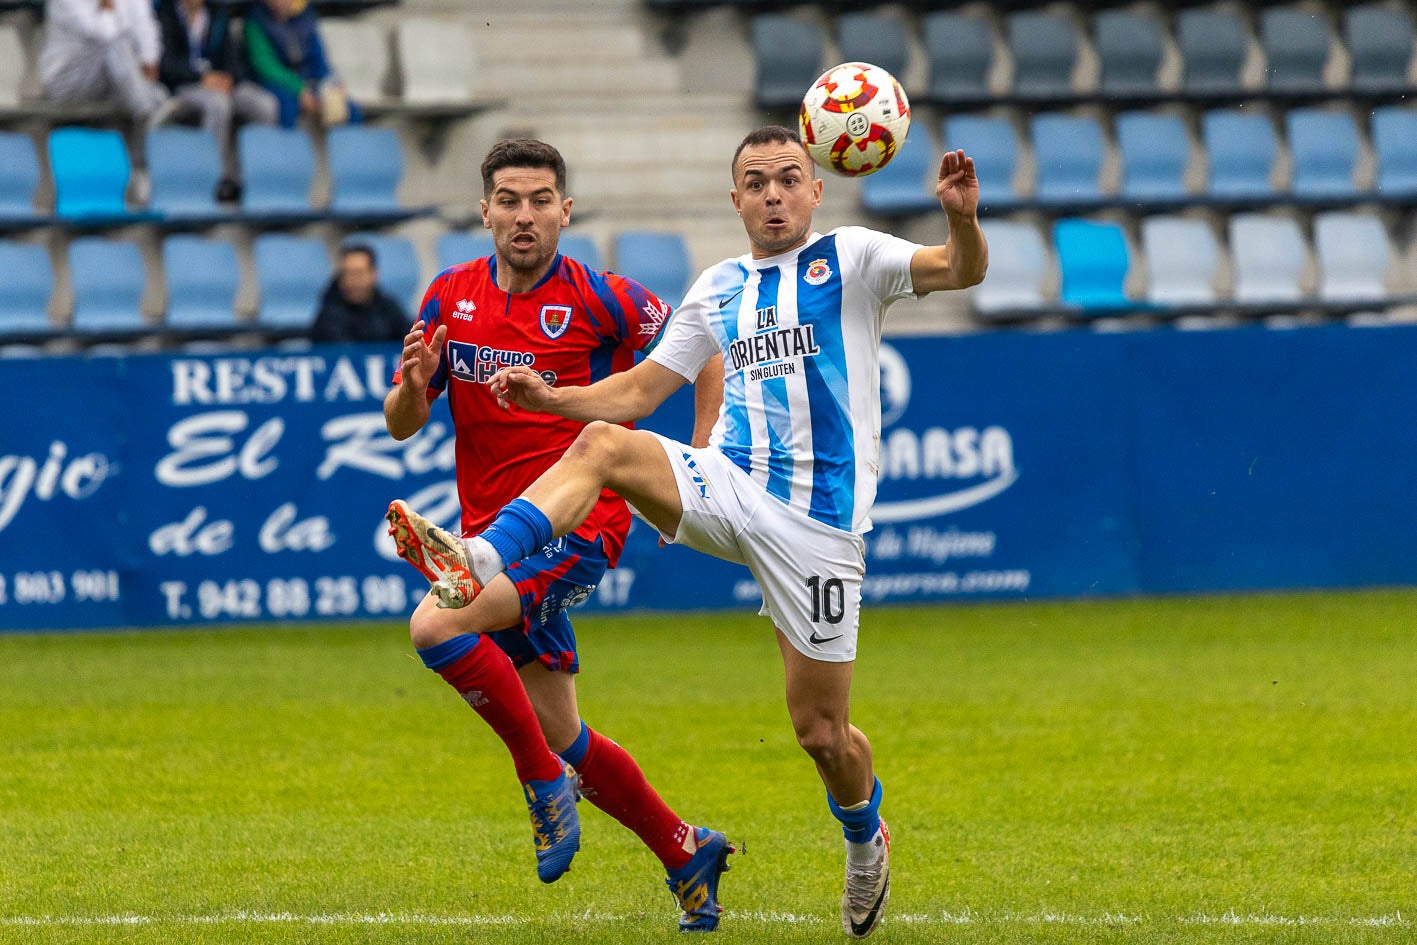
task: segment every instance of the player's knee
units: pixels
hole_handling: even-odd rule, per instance
[[[819,765],[830,767],[847,751],[848,743],[846,727],[838,725],[828,718],[818,718],[795,725],[796,737],[801,748]]]
[[[437,608],[431,605],[420,605],[411,616],[409,628],[411,642],[415,649],[422,650],[430,648],[446,641],[466,631],[457,621],[449,620],[448,615],[457,612]]]
[[[596,468],[604,468],[613,464],[620,434],[625,430],[617,425],[597,420],[587,424],[578,435],[566,455]]]

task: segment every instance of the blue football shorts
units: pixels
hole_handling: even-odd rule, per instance
[[[588,540],[572,534],[554,540],[534,554],[512,564],[506,572],[520,594],[523,625],[494,632],[489,635],[518,668],[536,660],[553,671],[578,673],[579,663],[574,632],[566,611],[589,598],[602,578],[608,566],[601,539]]]

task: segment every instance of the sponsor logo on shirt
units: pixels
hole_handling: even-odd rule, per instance
[[[477,383],[486,383],[497,370],[508,367],[533,365],[536,356],[531,352],[502,349],[460,341],[449,341],[447,345],[447,354],[450,372],[455,379]]]
[[[758,381],[796,373],[797,365],[792,359],[815,356],[821,351],[814,339],[814,326],[807,324],[774,329],[733,341],[729,347],[729,360],[732,370],[747,371],[749,380]]]

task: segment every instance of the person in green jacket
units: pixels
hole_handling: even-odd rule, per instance
[[[326,124],[360,121],[362,117],[357,105],[350,101],[326,57],[315,12],[304,0],[258,0],[245,18],[245,45],[251,73],[259,83],[275,95],[279,103],[279,121],[283,127],[294,127],[301,115],[308,115]]]

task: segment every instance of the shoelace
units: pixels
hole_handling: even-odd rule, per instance
[[[855,906],[859,900],[869,905],[881,876],[885,859],[883,855],[873,866],[858,867],[848,870],[846,885],[849,898]]]
[[[564,826],[561,822],[561,811],[559,794],[551,794],[545,798],[534,801],[530,806],[534,825],[534,832],[539,842],[547,846],[554,842],[564,839],[565,834]]]

